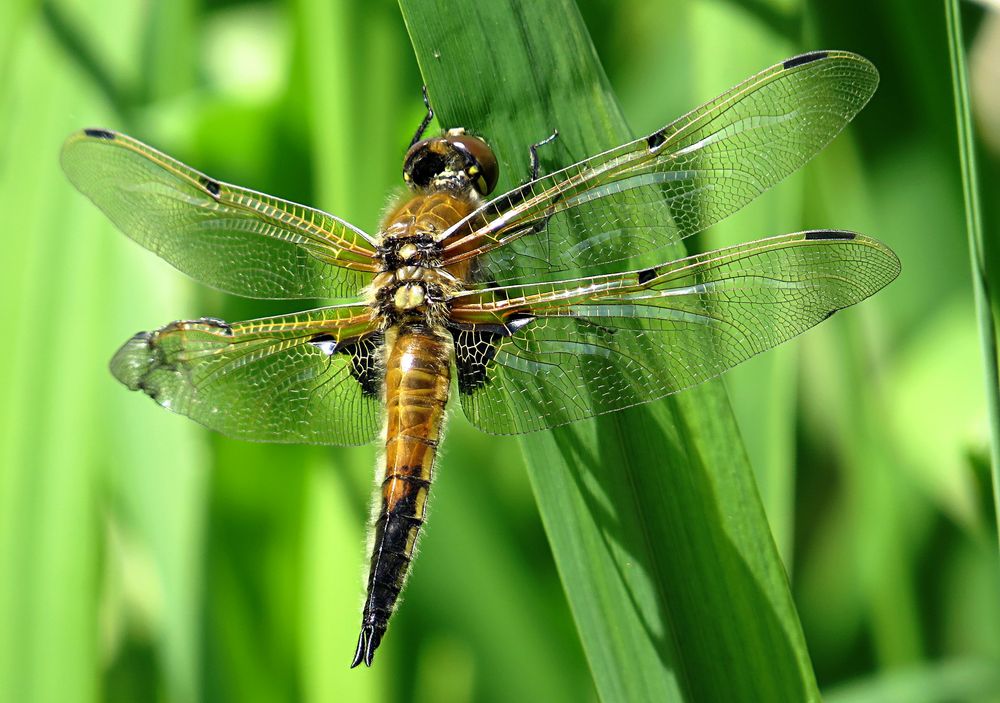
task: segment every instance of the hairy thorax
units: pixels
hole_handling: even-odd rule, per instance
[[[465,194],[438,191],[412,196],[389,212],[380,230],[378,257],[381,266],[370,287],[370,299],[383,329],[405,323],[423,323],[433,327],[439,326],[447,316],[447,300],[466,285],[469,273],[468,266],[444,268],[441,253],[445,243],[444,236],[449,228],[472,212],[478,204],[476,199]],[[458,237],[465,233],[464,229],[451,236]]]

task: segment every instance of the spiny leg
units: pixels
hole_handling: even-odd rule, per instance
[[[529,146],[530,158],[530,181],[535,181],[538,177],[540,164],[538,154],[538,148],[547,144],[555,140],[559,135],[558,129],[554,129],[551,135],[544,139]]]
[[[498,214],[516,206],[525,200],[532,193],[531,185],[538,177],[540,166],[538,154],[538,149],[556,139],[559,135],[558,129],[554,129],[551,135],[540,141],[529,146],[530,170],[529,178],[523,182],[519,186],[490,204],[488,212],[494,214]]]
[[[426,84],[422,88],[423,99],[426,109],[426,114],[418,127],[411,141],[410,145],[411,147],[419,141],[420,141],[424,133],[435,115],[430,104]]]

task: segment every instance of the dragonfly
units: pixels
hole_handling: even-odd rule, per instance
[[[899,274],[900,262],[887,246],[862,234],[839,230],[814,230],[776,236],[668,261],[665,251],[738,210],[809,160],[836,136],[873,95],[879,74],[867,59],[845,51],[815,51],[777,63],[653,133],[541,176],[536,143],[530,148],[530,174],[520,187],[495,196],[499,162],[485,138],[457,127],[425,138],[433,114],[430,103],[402,164],[407,193],[392,206],[374,235],[323,211],[213,179],[129,136],[106,129],[85,129],[68,137],[60,158],[69,180],[125,234],[191,277],[230,294],[263,299],[325,299],[334,304],[301,312],[233,323],[210,317],[181,321],[130,338],[113,357],[110,370],[125,386],[220,433],[243,440],[340,445],[384,442],[379,510],[370,527],[371,555],[360,633],[351,666],[371,665],[407,577],[422,526],[449,397],[454,394],[471,424],[488,433],[509,434],[543,430],[662,398],[712,378],[878,292]]]

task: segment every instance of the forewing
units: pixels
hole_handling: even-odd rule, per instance
[[[156,331],[140,333],[124,344],[110,363],[113,374],[130,389],[143,391],[161,406],[191,418],[209,428],[238,439],[274,442],[355,445],[372,441],[380,427],[381,352],[382,334],[374,330],[367,305],[352,304],[232,324],[210,318],[172,323]]]
[[[485,218],[488,222],[464,237],[453,237],[444,250],[449,264],[475,256],[479,281],[500,283],[572,269],[581,270],[657,252],[725,218],[801,166],[831,141],[866,103],[876,89],[879,74],[868,60],[851,53],[830,51],[802,55],[769,68],[654,133],[531,182],[484,205],[472,218]],[[452,229],[461,232],[464,222]]]
[[[190,276],[216,288],[242,296],[258,298],[323,298],[355,296],[370,277],[365,273],[374,271],[374,246],[369,236],[341,219],[315,209],[217,181],[124,134],[88,128],[70,136],[62,149],[61,163],[71,182],[100,208],[125,234]]]
[[[895,279],[900,265],[891,250],[875,240],[851,233],[822,231],[784,235],[691,257],[641,271],[540,285],[515,286],[468,293],[453,300],[455,352],[461,402],[470,421],[485,432],[518,433],[547,428],[657,399],[713,378],[745,360],[807,330],[836,311],[863,300]]]

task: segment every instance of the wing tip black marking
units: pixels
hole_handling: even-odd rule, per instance
[[[638,272],[638,280],[639,284],[644,284],[657,277],[656,268],[651,268]]]
[[[113,140],[116,138],[116,134],[112,131],[98,128],[85,128],[83,131],[84,135],[94,138],[106,140]]]
[[[857,235],[855,232],[832,230],[818,230],[805,232],[805,241],[812,241],[831,240],[848,241],[856,239]]]
[[[662,129],[648,136],[646,140],[647,145],[650,150],[654,150],[666,141],[664,131]]]
[[[829,51],[813,51],[793,57],[783,62],[783,68],[786,70],[794,68],[825,58],[829,55]]]
[[[199,180],[201,184],[212,196],[216,197],[220,194],[221,186],[219,182],[203,176]]]

